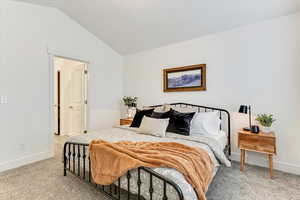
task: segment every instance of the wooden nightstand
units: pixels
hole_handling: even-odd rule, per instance
[[[125,119],[120,119],[120,125],[131,125],[131,124],[133,120],[133,118],[123,118]]]
[[[252,151],[257,152],[264,153],[268,155],[269,163],[269,171],[271,179],[273,176],[273,155],[276,155],[276,136],[274,132],[268,133],[267,134],[262,132],[255,134],[248,131],[244,131],[242,130],[238,132],[238,146],[241,151],[240,164],[240,170],[243,171],[245,167],[245,151]]]

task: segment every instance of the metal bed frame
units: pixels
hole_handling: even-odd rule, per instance
[[[90,159],[88,154],[87,156],[87,151],[89,144],[80,143],[66,142],[64,145],[63,154],[64,170],[64,177],[69,172],[88,182],[93,184],[105,195],[111,199],[115,200],[119,200],[124,199],[130,200],[135,199],[142,200],[146,199],[141,195],[141,187],[142,183],[141,178],[141,172],[146,173],[149,177],[150,185],[149,190],[149,194],[150,200],[153,200],[153,194],[154,190],[153,185],[153,177],[154,177],[162,181],[163,186],[162,187],[163,200],[168,200],[167,191],[167,186],[173,187],[177,193],[178,199],[180,200],[184,200],[183,193],[178,185],[168,178],[156,172],[149,168],[143,167],[138,167],[138,179],[136,183],[138,187],[138,194],[131,194],[130,190],[131,176],[131,171],[128,171],[126,176],[127,182],[127,191],[121,189],[121,176],[116,182],[116,184],[112,184],[107,186],[99,185],[93,182],[91,175],[91,165]],[[228,142],[224,150],[224,151],[228,158],[231,154],[231,144],[230,137],[231,139],[230,126],[230,114],[227,110],[218,108],[204,106],[185,103],[172,103],[171,106],[179,107],[184,108],[196,108],[200,112],[204,112],[217,111],[220,113],[219,118],[224,121],[223,115],[225,115],[227,121],[225,121],[227,125]],[[154,105],[153,108],[163,106],[161,105]],[[222,130],[222,122],[219,129]],[[83,169],[81,172],[81,160]],[[90,169],[87,175],[86,169]],[[88,166],[86,166],[86,161],[88,161]]]

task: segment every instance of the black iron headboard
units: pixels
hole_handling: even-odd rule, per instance
[[[196,105],[187,103],[170,103],[172,104],[167,104],[169,105],[182,108],[196,108],[198,112],[205,112],[218,111],[220,120],[221,120],[227,124],[227,129],[224,130],[227,132],[228,142],[224,151],[227,153],[228,157],[231,156],[231,129],[230,118],[230,114],[227,110],[219,108],[204,106],[200,105]],[[154,106],[149,106],[152,107],[159,107],[164,105],[152,105]],[[223,130],[222,125],[222,123],[221,122],[220,129],[221,130]],[[223,117],[225,114],[225,120]]]

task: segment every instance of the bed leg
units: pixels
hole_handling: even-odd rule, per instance
[[[64,173],[63,171],[65,177],[66,175],[67,177],[67,170],[66,172],[67,168],[67,160],[66,151],[67,143],[65,143],[63,151],[63,155],[64,165]]]
[[[67,176],[66,165],[66,156],[64,156],[64,176]]]

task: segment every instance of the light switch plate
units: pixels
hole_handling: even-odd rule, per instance
[[[8,102],[8,97],[6,96],[0,96],[0,104],[7,104]]]

